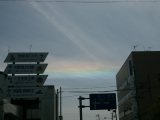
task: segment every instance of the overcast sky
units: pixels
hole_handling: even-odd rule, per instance
[[[55,85],[56,89],[62,86],[63,94],[63,114],[65,120],[79,120],[78,101],[77,99],[80,93],[71,93],[76,90],[80,91],[83,90],[88,91],[115,90],[116,82],[115,76],[127,57],[136,45],[137,46],[135,50],[148,51],[146,50],[159,51],[160,49],[160,2],[132,2],[125,1],[121,2],[116,1],[112,2],[106,2],[99,0],[76,0],[65,2],[66,0],[59,2],[54,2],[51,0],[44,2],[46,0],[38,0],[42,2],[32,2],[35,0],[26,0],[22,1],[12,0],[8,1],[0,0],[0,70],[3,71],[5,66],[3,62],[9,51],[10,52],[49,52],[48,56],[45,62],[49,64],[45,73],[49,75],[45,84]],[[90,111],[88,107],[84,111],[84,120],[96,120],[96,114],[100,113],[103,119],[106,115],[110,118],[111,116],[110,112],[102,111]],[[88,93],[83,93],[82,96],[88,97]],[[87,101],[84,105],[88,105]],[[79,89],[84,88],[86,89]]]

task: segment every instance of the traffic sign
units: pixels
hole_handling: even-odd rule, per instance
[[[116,94],[114,93],[107,93],[105,94],[90,94],[90,110],[109,110],[116,109]]]
[[[47,52],[13,52],[9,53],[4,62],[44,62],[44,61],[46,58],[48,54]]]
[[[48,64],[8,64],[4,72],[4,73],[9,74],[42,74],[46,68]]]
[[[9,86],[18,86],[16,87],[21,86],[43,86],[44,83],[48,75],[21,75],[17,76],[8,76],[8,80]]]
[[[34,98],[41,97],[45,94],[46,90],[44,87],[9,87],[8,90],[8,97],[15,98]]]

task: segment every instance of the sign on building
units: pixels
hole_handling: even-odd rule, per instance
[[[90,94],[90,110],[109,110],[116,109],[116,94],[114,93],[107,93],[105,94]]]
[[[46,68],[47,66],[47,64],[8,64],[4,72],[7,74],[42,74]]]
[[[40,75],[38,74],[43,74],[48,64],[40,62],[44,62],[48,54],[47,52],[17,52],[11,52],[10,54],[9,52],[4,62],[9,63],[5,69],[4,73],[9,74],[12,74],[12,76],[10,75],[8,77],[8,83],[9,81],[8,90],[8,96],[15,99],[18,98],[34,98],[39,97],[44,94],[45,90],[43,86],[44,83],[47,77],[47,75]]]
[[[15,87],[21,86],[25,86],[23,87],[28,86],[43,86],[44,83],[48,75],[20,75],[18,76],[8,76],[8,80],[9,86],[17,86]]]
[[[19,52],[21,53],[17,52],[19,53],[15,52],[10,52],[12,53],[9,53],[4,62],[8,62],[6,63],[11,62],[44,62],[44,61],[46,58],[48,54],[47,52]]]
[[[8,90],[8,96],[12,98],[37,98],[43,96],[46,91],[47,90],[43,87],[9,87]]]

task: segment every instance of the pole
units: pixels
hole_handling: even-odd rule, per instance
[[[56,101],[56,120],[59,120],[59,117],[58,119],[59,115],[59,90],[57,88]]]
[[[61,86],[60,88],[60,117],[62,114],[62,98],[61,100],[62,94],[61,95],[62,90],[61,92]]]
[[[82,105],[82,100],[89,99],[91,98],[86,98],[79,96],[78,100],[79,98],[79,110],[80,116],[80,120],[83,120],[82,109],[82,108],[89,107],[91,106],[86,106]]]
[[[112,112],[112,120],[113,120],[113,110]]]
[[[78,99],[79,99],[79,108],[80,116],[80,120],[83,120],[82,111],[82,97],[80,95]]]
[[[117,113],[115,109],[115,114],[116,120],[117,120]]]
[[[62,113],[62,88],[60,86],[60,113],[59,120],[63,120]]]

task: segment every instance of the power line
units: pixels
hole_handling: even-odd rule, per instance
[[[64,98],[78,97],[80,95],[89,95],[87,94],[77,94],[77,95],[65,96],[61,97]]]
[[[82,88],[84,87],[76,88],[63,88],[63,90],[66,89],[66,90],[79,89],[99,89],[113,87],[111,88],[116,88],[118,86],[107,86],[105,87],[86,87]]]
[[[71,0],[0,0],[0,1],[7,2],[45,2],[60,3],[77,3],[88,4],[92,4],[107,3],[160,3],[160,1],[158,0],[103,0],[99,1],[101,0],[97,1],[99,0],[90,1],[88,0],[84,1],[76,0],[77,1]]]
[[[103,92],[107,93],[108,92],[112,92],[125,91],[135,90],[135,88],[127,88],[125,89],[121,89],[107,90],[108,91],[104,90],[99,90],[101,91],[95,90],[96,91],[91,90],[89,91],[81,90],[77,91],[79,90],[73,90],[69,91],[65,90],[66,91],[63,90],[62,92],[77,93],[88,93],[95,92],[93,93]],[[137,88],[137,90],[149,90],[150,88]],[[151,88],[153,89],[159,89],[159,87],[153,87],[155,88]]]
[[[105,91],[64,91],[62,92],[67,92],[75,94],[75,93],[83,95],[85,95],[97,93],[114,93],[120,91],[126,91],[135,90],[135,88],[130,88],[126,89],[120,89]],[[70,97],[76,97],[80,95],[72,95],[74,96],[70,95],[72,96],[64,96],[61,98],[65,97],[63,98]],[[150,88],[138,88],[138,90],[147,90]],[[159,87],[153,87],[155,88],[151,88],[154,89],[159,89]]]
[[[76,93],[103,93],[101,92],[107,93],[111,92],[124,91],[134,90],[134,88],[130,88],[126,89],[120,89],[116,90],[118,89],[114,90],[110,90],[106,91],[105,90],[97,91],[98,90],[92,91],[82,91],[84,90],[78,91],[61,91],[63,92]]]

